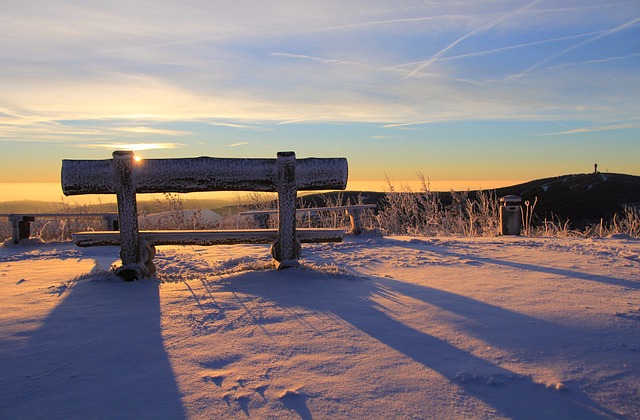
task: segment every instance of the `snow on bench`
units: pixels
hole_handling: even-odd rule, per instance
[[[295,204],[298,190],[342,190],[346,188],[348,167],[346,158],[316,158],[296,159],[295,152],[278,152],[276,159],[234,158],[214,158],[210,157],[136,160],[132,151],[114,151],[112,159],[100,160],[62,160],[62,188],[65,195],[92,194],[116,194],[117,198],[120,230],[118,234],[111,232],[85,232],[73,234],[76,244],[84,246],[118,244],[123,265],[115,273],[127,280],[131,280],[148,276],[156,271],[152,261],[155,251],[155,245],[168,244],[193,244],[206,245],[240,243],[271,243],[271,253],[277,268],[297,266],[301,251],[300,242],[325,242],[342,240],[342,231],[334,229],[296,229]],[[205,191],[247,191],[276,192],[278,196],[278,230],[177,231],[139,231],[136,193],[184,193]]]
[[[363,204],[359,205],[340,206],[326,207],[313,207],[296,209],[296,214],[301,214],[308,213],[310,218],[310,214],[325,211],[345,211],[350,218],[351,228],[349,232],[357,236],[362,233],[361,219],[360,217],[363,210],[369,210],[376,209],[378,205],[372,204]],[[265,229],[268,225],[268,220],[271,215],[277,214],[278,210],[254,210],[240,212],[239,215],[252,216],[258,223],[259,227]]]
[[[37,219],[67,219],[90,218],[103,218],[106,228],[110,230],[118,230],[117,217],[117,213],[13,213],[11,214],[0,214],[0,217],[7,217],[12,228],[12,243],[18,244],[25,239],[29,239],[31,234],[31,228],[30,224]]]

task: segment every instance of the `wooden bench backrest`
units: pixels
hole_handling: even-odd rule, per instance
[[[146,159],[134,162],[131,173],[135,179],[135,193],[154,193],[173,192],[177,193],[219,191],[253,191],[278,192],[278,180],[277,159],[200,157],[196,158]],[[115,174],[116,170],[114,159],[104,160],[62,160],[62,188],[65,195],[96,194],[116,194]],[[348,175],[347,159],[343,158],[306,158],[295,160],[295,177],[297,190],[316,190],[345,189]]]

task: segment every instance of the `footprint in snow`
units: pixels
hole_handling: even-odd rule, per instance
[[[311,413],[307,405],[307,396],[304,394],[294,390],[285,390],[278,398],[288,409],[294,411],[299,415],[301,419],[311,419],[312,417]]]
[[[224,381],[225,377],[221,375],[217,375],[209,376],[211,375],[202,376],[205,383],[213,382],[216,386],[220,387]]]

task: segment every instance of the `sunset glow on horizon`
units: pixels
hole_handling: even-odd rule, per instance
[[[640,2],[627,0],[443,1],[355,1],[177,2],[87,2],[76,0],[46,3],[28,0],[4,5],[2,16],[0,124],[2,202],[15,199],[11,183],[58,183],[62,159],[109,159],[113,150],[134,150],[143,158],[215,156],[220,157],[274,157],[278,151],[294,150],[298,157],[347,157],[351,190],[383,189],[386,177],[414,184],[418,172],[431,179],[433,190],[492,188],[540,178],[592,171],[596,162],[601,170],[640,176]],[[35,189],[27,193],[35,199],[42,194]]]

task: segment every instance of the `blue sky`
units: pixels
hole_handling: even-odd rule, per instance
[[[443,1],[307,0],[257,1],[57,1],[4,0],[0,17],[0,182],[57,182],[62,158],[108,158],[114,149],[138,148],[142,157],[222,156],[227,157],[273,157],[278,150],[294,150],[300,156],[346,156],[350,161],[350,179],[383,183],[385,174],[396,181],[414,179],[417,171],[434,180],[522,180],[591,171],[596,160],[602,170],[640,175],[640,4],[638,0]]]

